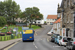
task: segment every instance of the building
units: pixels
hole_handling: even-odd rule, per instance
[[[57,34],[60,34],[61,36],[60,32],[61,34],[60,26],[60,22],[61,18],[60,18],[56,20],[53,25],[53,32]]]
[[[33,24],[44,24],[44,20],[35,20],[37,21],[33,22]]]
[[[36,24],[44,24],[44,20],[36,20]]]
[[[47,24],[48,25],[53,24],[57,19],[57,15],[48,15],[47,18],[46,22]]]
[[[14,18],[15,21],[19,23],[23,23],[23,21],[24,23],[23,18]]]
[[[75,0],[62,0],[61,5],[60,7],[58,4],[58,13],[57,11],[59,17],[60,15],[61,18],[61,24],[62,36],[64,36],[71,37],[71,38],[75,37],[75,20],[74,22],[75,18],[74,19],[75,15]]]
[[[24,23],[25,22],[24,18],[14,18],[15,21],[19,23]]]

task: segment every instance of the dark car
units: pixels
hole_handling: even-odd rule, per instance
[[[67,49],[72,50],[74,49],[75,50],[75,38],[70,38],[67,43],[66,46]]]
[[[0,36],[5,36],[5,33],[0,33]]]
[[[51,37],[51,42],[55,42],[56,35],[57,36],[59,36],[59,34],[52,34]]]

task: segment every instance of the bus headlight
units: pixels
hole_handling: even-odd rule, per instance
[[[31,36],[30,38],[32,38]]]

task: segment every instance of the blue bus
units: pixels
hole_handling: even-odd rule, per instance
[[[22,29],[22,39],[23,43],[25,41],[34,41],[34,30],[32,29]]]

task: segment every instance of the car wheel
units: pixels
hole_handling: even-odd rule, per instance
[[[25,42],[24,39],[23,42]]]
[[[61,46],[62,46],[61,42],[60,45]]]
[[[72,45],[70,50],[74,50],[73,49]]]

